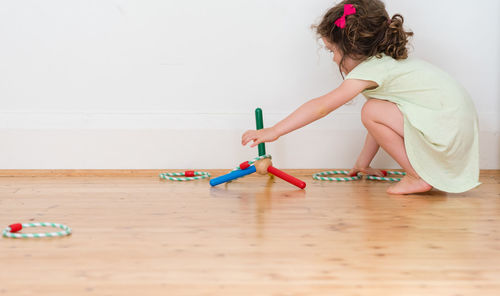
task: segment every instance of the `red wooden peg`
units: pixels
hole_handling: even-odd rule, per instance
[[[306,183],[305,182],[294,177],[272,166],[269,166],[268,168],[268,172],[302,189],[304,189],[306,187]]]

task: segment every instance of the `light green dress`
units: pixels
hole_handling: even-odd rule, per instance
[[[478,121],[475,107],[466,90],[447,73],[432,65],[419,59],[411,58],[399,61],[383,54],[381,58],[371,57],[357,66],[345,78],[373,81],[379,84],[377,88],[362,92],[368,99],[372,98],[390,101],[398,106],[404,117],[404,143],[410,163],[423,180],[437,189],[452,193],[458,193],[467,191],[479,185],[479,162]]]

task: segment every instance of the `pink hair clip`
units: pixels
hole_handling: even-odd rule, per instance
[[[344,7],[344,14],[340,18],[336,20],[334,24],[340,28],[345,28],[346,24],[346,17],[350,15],[354,15],[356,12],[356,11],[355,7],[351,4],[345,4]]]

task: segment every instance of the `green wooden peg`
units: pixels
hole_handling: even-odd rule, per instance
[[[261,108],[257,108],[255,111],[256,125],[256,129],[259,130],[264,128],[263,121],[263,117],[262,110]],[[258,146],[258,150],[259,156],[267,155],[266,154],[265,145],[264,143],[260,143]]]

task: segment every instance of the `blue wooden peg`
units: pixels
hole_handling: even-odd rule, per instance
[[[210,185],[212,186],[216,186],[223,183],[228,182],[233,180],[256,172],[256,168],[252,165],[246,169],[233,171],[229,173],[210,180]]]

